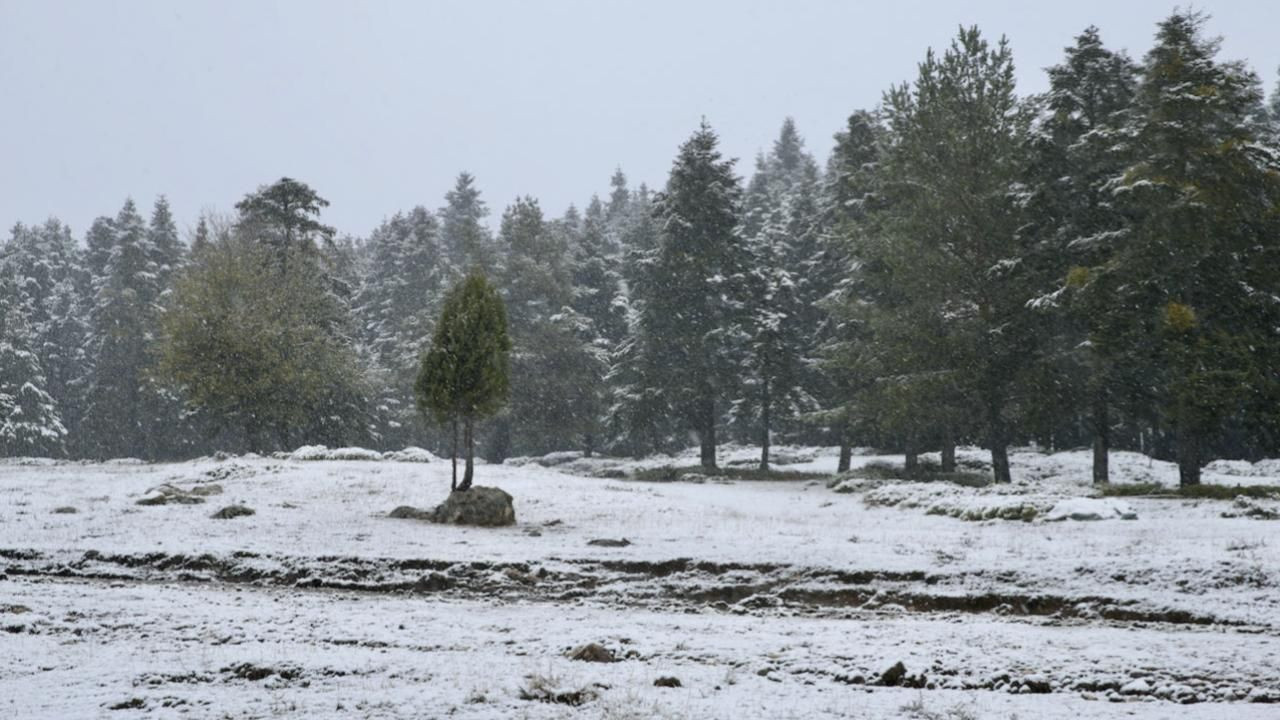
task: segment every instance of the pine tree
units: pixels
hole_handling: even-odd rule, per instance
[[[866,360],[872,358],[868,314],[884,309],[874,281],[880,267],[858,262],[861,239],[875,233],[872,210],[879,209],[878,169],[884,150],[884,130],[872,112],[858,111],[850,115],[845,129],[837,134],[824,180],[819,254],[812,270],[815,285],[827,291],[817,303],[824,313],[817,335],[820,390],[816,394],[826,400],[822,411],[814,417],[831,425],[840,448],[838,471],[847,471],[851,464],[853,438],[859,427],[867,437],[875,426],[875,417],[866,412],[859,397],[871,389],[874,378]],[[948,447],[944,446],[942,455],[946,465]]]
[[[1113,200],[1112,181],[1128,161],[1122,132],[1135,91],[1137,69],[1126,55],[1105,49],[1096,27],[1088,27],[1067,50],[1063,64],[1049,68],[1050,90],[1044,101],[1044,111],[1030,138],[1032,162],[1029,169],[1028,226],[1023,232],[1034,241],[1025,261],[1043,278],[1044,295],[1032,304],[1044,316],[1044,341],[1049,348],[1048,374],[1040,385],[1056,423],[1082,395],[1093,434],[1093,481],[1107,483],[1113,406],[1121,401],[1121,388],[1137,380],[1129,370],[1144,372],[1139,358],[1124,355],[1127,345],[1116,333],[1124,331],[1109,310],[1115,299],[1115,289],[1102,282],[1089,282],[1091,268],[1105,263],[1128,233],[1128,220]]]
[[[619,299],[622,292],[618,255],[610,253],[607,213],[599,199],[593,197],[585,213],[580,232],[576,234],[572,260],[573,291],[572,308],[590,323],[588,334],[590,344],[606,349],[615,346],[622,338],[625,331],[625,319],[622,313],[622,304]]]
[[[161,194],[155,202],[149,226],[149,242],[155,255],[154,259],[157,273],[156,284],[162,293],[170,287],[175,273],[180,269],[185,253],[185,248],[180,240],[167,198]]]
[[[606,379],[608,394],[604,423],[611,449],[637,457],[653,452],[673,448],[680,429],[665,392],[659,385],[661,359],[657,352],[661,338],[651,337],[645,323],[646,299],[662,291],[653,278],[657,258],[660,232],[650,193],[643,183],[630,199],[628,212],[614,221],[621,248],[622,293],[617,297],[625,328],[622,338],[610,351]]]
[[[817,257],[816,163],[807,153],[791,119],[787,118],[769,155],[758,159],[757,170],[746,191],[741,232],[750,267],[745,271],[745,306],[739,321],[746,352],[743,361],[743,377],[729,414],[741,427],[758,429],[761,446],[761,470],[768,470],[771,432],[777,427],[794,421],[801,415],[817,408],[811,393],[814,383],[807,360],[814,350],[820,316],[816,305],[822,294],[808,281]]]
[[[883,370],[895,373],[886,397],[901,396],[899,416],[928,418],[930,396],[946,405],[956,391],[967,393],[981,410],[996,482],[1010,482],[1007,448],[1011,418],[1025,370],[1034,365],[1034,324],[1023,309],[1029,297],[1028,278],[1021,265],[1020,219],[1012,200],[1023,170],[1022,151],[1029,118],[1014,93],[1013,63],[1007,41],[991,47],[975,27],[962,30],[941,57],[929,51],[914,84],[895,87],[885,97],[885,113],[893,138],[884,163],[888,243],[881,243],[879,261],[906,293],[900,297],[896,325],[882,327]]]
[[[374,231],[368,241],[369,266],[355,302],[363,327],[363,340],[374,356],[377,367],[386,369],[385,381],[379,396],[382,411],[390,426],[383,434],[385,440],[398,446],[412,442],[418,422],[413,386],[420,359],[430,340],[445,290],[453,271],[445,262],[438,221],[424,207],[416,207],[407,214],[397,214]]]
[[[145,223],[130,198],[110,225],[114,237],[101,276],[94,279],[94,303],[90,313],[90,334],[87,346],[94,366],[86,387],[86,406],[82,429],[87,443],[86,452],[96,457],[138,456],[155,459],[160,451],[159,425],[173,419],[157,416],[167,403],[147,377],[150,365],[149,344],[155,330],[157,299],[161,294],[155,257]]]
[[[580,379],[584,421],[584,451],[588,456],[600,446],[605,430],[606,410],[610,395],[607,379],[611,365],[611,355],[626,334],[625,300],[617,252],[610,249],[610,231],[607,212],[598,198],[593,197],[586,210],[580,231],[576,235],[572,259],[573,295],[571,306],[579,321],[575,334],[582,346],[582,362],[587,371]]]
[[[45,379],[37,355],[32,349],[33,341],[27,319],[33,312],[29,298],[20,291],[12,268],[0,262],[0,456],[63,456],[66,430],[61,421],[56,402],[45,389]]]
[[[620,166],[615,171],[610,180],[611,189],[605,210],[605,222],[610,223],[617,223],[626,217],[631,209],[631,193],[628,188],[627,179]]]
[[[80,382],[90,371],[83,344],[87,335],[87,277],[82,266],[83,260],[68,228],[55,218],[39,226],[16,225],[4,252],[4,262],[17,280],[16,291],[22,296],[14,300],[28,309],[26,323],[31,335],[31,349],[35,352],[46,381],[43,387],[53,399],[69,435],[75,431],[83,408],[83,394]]]
[[[115,244],[116,236],[113,219],[105,216],[100,216],[93,221],[86,235],[86,243],[85,268],[89,277],[95,282],[106,276],[108,264],[112,250]]]
[[[202,252],[207,249],[210,243],[210,232],[207,217],[202,213],[196,226],[191,244],[191,253],[194,255]]]
[[[655,372],[653,389],[700,438],[702,466],[716,468],[716,432],[728,386],[737,380],[731,333],[742,308],[740,283],[746,264],[742,245],[736,231],[741,186],[733,171],[734,161],[721,158],[715,133],[706,122],[681,146],[664,190],[655,202],[655,212],[661,235],[649,269],[634,294],[641,299],[639,329],[634,339],[646,344],[636,350],[648,356],[641,364]]]
[[[521,197],[504,212],[498,239],[505,261],[499,282],[509,316],[512,347],[512,373],[527,380],[513,387],[509,411],[497,421],[490,447],[491,459],[501,459],[512,453],[542,453],[577,445],[595,431],[600,413],[593,379],[604,374],[595,368],[597,357],[588,343],[590,336],[589,320],[574,311],[570,244],[573,219],[547,223],[536,200]]]
[[[419,409],[441,424],[450,426],[452,440],[453,475],[452,490],[469,491],[473,481],[474,431],[477,422],[496,413],[506,401],[510,388],[509,353],[511,349],[504,306],[498,291],[481,274],[472,274],[451,289],[445,299],[430,348],[423,357],[415,388]],[[465,450],[465,473],[460,485],[457,480],[458,429],[462,425]]]
[[[1256,399],[1275,396],[1274,359],[1280,351],[1275,335],[1280,244],[1276,210],[1280,195],[1280,158],[1261,141],[1262,94],[1258,78],[1239,63],[1217,61],[1218,41],[1203,37],[1204,15],[1178,11],[1159,24],[1155,47],[1146,55],[1129,132],[1135,161],[1116,178],[1116,195],[1124,210],[1135,215],[1133,234],[1098,271],[1099,280],[1117,288],[1116,311],[1133,346],[1151,355],[1156,373],[1147,380],[1159,418],[1175,435],[1181,484],[1196,485],[1210,445],[1232,413],[1257,412]]]
[[[286,263],[298,250],[303,258],[313,255],[330,242],[336,234],[335,229],[319,222],[319,215],[329,203],[305,183],[288,177],[284,177],[270,185],[260,186],[256,191],[247,195],[235,205],[242,230],[272,249],[279,263]]]
[[[489,232],[483,223],[488,214],[487,206],[481,198],[479,189],[475,187],[474,177],[463,171],[457,177],[455,187],[446,194],[446,204],[438,213],[441,224],[441,239],[450,266],[460,273],[468,273],[475,268],[491,274],[497,271],[497,258]]]

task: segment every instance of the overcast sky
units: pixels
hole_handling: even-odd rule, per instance
[[[744,175],[789,114],[821,161],[850,111],[875,106],[888,85],[910,79],[927,47],[943,48],[961,24],[978,24],[990,37],[1009,36],[1023,94],[1045,90],[1044,67],[1059,62],[1063,49],[1084,26],[1097,24],[1108,44],[1140,57],[1150,45],[1155,25],[1175,4],[1134,0],[828,1],[749,2],[745,0],[359,2],[0,0],[0,223],[39,222],[52,214],[70,223],[78,238],[96,215],[114,214],[127,195],[148,209],[156,194],[167,193],[181,226],[189,228],[203,207],[227,210],[246,192],[286,174],[306,181],[333,203],[324,217],[341,231],[364,236],[385,217],[418,204],[437,209],[460,169],[475,174],[494,217],[519,194],[536,195],[550,215],[605,191],[613,168],[621,166],[633,182],[661,186],[677,147],[706,115]],[[1224,36],[1223,58],[1248,60],[1271,91],[1280,59],[1280,1],[1210,0],[1195,5],[1211,14],[1210,33]]]

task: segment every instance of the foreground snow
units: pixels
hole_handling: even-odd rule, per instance
[[[1267,706],[1244,701],[1280,700],[1280,548],[1272,521],[1222,516],[1230,502],[1139,499],[1090,500],[1087,453],[1014,454],[1014,487],[971,489],[945,484],[813,480],[651,483],[589,476],[688,462],[684,457],[626,461],[559,456],[477,468],[479,484],[500,486],[515,496],[518,525],[497,530],[447,527],[385,517],[396,505],[432,506],[447,494],[449,466],[421,453],[342,461],[308,448],[305,459],[229,458],[160,465],[1,462],[0,470],[0,595],[0,628],[0,693],[22,717],[96,716],[118,703],[141,703],[118,716],[162,712],[166,702],[196,715],[543,717],[967,717],[1176,716],[1176,702],[1197,702],[1196,717],[1266,717]],[[580,708],[519,699],[529,676],[598,696]],[[1116,476],[1135,482],[1176,483],[1176,471],[1138,456],[1116,454]],[[164,482],[180,488],[220,486],[201,503],[140,506],[135,503]],[[602,667],[569,661],[565,649],[596,641],[634,657]],[[788,469],[833,473],[835,450],[790,448]],[[1280,484],[1261,463],[1208,474],[1211,483]],[[1043,509],[1032,521],[964,520],[969,510],[1013,505]],[[880,675],[899,660],[923,689],[873,687]],[[234,520],[210,519],[216,508],[235,503],[257,512]],[[1092,512],[1118,519],[1044,521],[1056,506],[1062,516]],[[241,677],[243,663],[272,669],[257,680]],[[683,688],[654,688],[658,675],[677,675]],[[753,450],[727,452],[723,462],[747,462]],[[857,464],[890,460],[863,454]]]

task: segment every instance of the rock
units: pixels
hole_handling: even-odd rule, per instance
[[[503,575],[507,578],[511,580],[522,584],[529,585],[537,584],[539,580],[537,576],[520,570],[514,567],[509,567],[503,570]]]
[[[1119,689],[1121,693],[1127,695],[1145,695],[1151,693],[1151,686],[1143,678],[1138,678],[1126,684]]]
[[[205,499],[173,485],[167,483],[148,490],[144,497],[138,500],[135,504],[147,506],[154,506],[172,504],[197,504],[204,503]]]
[[[907,673],[907,669],[903,663],[899,661],[885,671],[880,677],[878,683],[883,686],[891,687],[900,686]]]
[[[573,660],[588,662],[608,663],[612,663],[617,661],[612,651],[596,643],[589,643],[578,648],[569,653],[568,657]]]
[[[387,517],[399,519],[431,520],[432,514],[430,511],[418,509],[410,506],[398,506],[389,513]]]
[[[450,577],[438,572],[432,572],[419,578],[414,585],[415,590],[422,592],[437,592],[449,589],[454,586],[454,581]]]
[[[602,538],[600,539],[593,539],[587,542],[588,546],[611,547],[625,547],[631,545],[630,541],[624,538],[620,539],[614,539]]]
[[[51,512],[54,514],[75,514],[79,512],[77,508],[70,506],[61,506],[56,508]]]
[[[190,495],[200,497],[206,497],[216,495],[222,495],[223,489],[218,483],[206,483],[194,486],[186,493]]]
[[[255,511],[253,509],[240,505],[231,505],[223,508],[209,516],[214,519],[233,519],[238,517],[254,515]]]
[[[1262,502],[1246,496],[1237,496],[1234,500],[1231,509],[1221,513],[1222,518],[1233,518],[1244,517],[1265,520],[1273,520],[1280,519],[1280,506],[1266,505]]]
[[[514,525],[515,519],[512,496],[498,488],[475,486],[468,490],[451,492],[446,501],[435,508],[427,519],[434,523],[469,525],[490,527]]]
[[[1043,675],[1036,674],[1026,676],[1022,680],[1022,686],[1026,692],[1036,694],[1047,694],[1052,692],[1052,688],[1051,684]]]
[[[670,676],[664,676],[656,679],[653,684],[656,687],[677,688],[682,687],[682,683],[678,678]]]

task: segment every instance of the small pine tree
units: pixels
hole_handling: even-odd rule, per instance
[[[451,433],[453,473],[451,490],[467,491],[473,481],[474,426],[477,421],[493,415],[505,404],[509,393],[509,355],[511,344],[507,330],[506,310],[498,290],[479,272],[470,275],[449,290],[436,326],[431,347],[423,357],[415,387],[419,409],[442,425],[449,425]],[[457,480],[458,431],[460,422],[463,426],[465,450],[465,473],[460,485]]]

